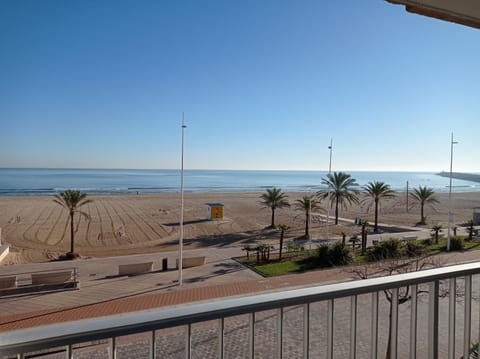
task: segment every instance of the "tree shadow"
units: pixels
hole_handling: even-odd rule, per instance
[[[211,221],[208,219],[198,219],[196,220],[184,221],[183,223],[184,225],[195,224]],[[171,222],[169,223],[163,223],[163,225],[170,227],[175,227],[180,225],[180,222]]]
[[[237,243],[248,244],[253,244],[260,240],[268,239],[272,239],[273,236],[277,235],[278,231],[271,228],[267,228],[259,230],[253,230],[245,232],[206,235],[189,238],[183,240],[184,245],[189,245],[194,244],[201,247],[209,247],[213,246],[220,247],[227,247]],[[161,244],[162,245],[176,245],[179,241],[175,239]]]
[[[189,283],[196,283],[205,281],[211,278],[220,276],[240,271],[247,269],[246,267],[241,264],[237,262],[230,262],[228,263],[223,263],[215,264],[213,267],[220,268],[206,275],[185,279],[184,278],[184,282]]]

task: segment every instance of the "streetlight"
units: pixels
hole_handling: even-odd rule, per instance
[[[184,233],[183,229],[184,221],[184,130],[187,126],[184,123],[184,112],[182,112],[182,121],[181,130],[182,134],[181,155],[181,200],[180,223],[180,228],[179,251],[179,260],[178,264],[179,272],[179,280],[178,278],[179,285],[182,285],[183,279],[182,275],[183,265],[183,241]]]
[[[447,238],[448,236],[447,245],[447,251],[450,251],[451,239],[451,225],[453,214],[452,216],[451,208],[451,204],[452,184],[452,178],[453,158],[453,146],[454,144],[458,144],[458,142],[453,140],[453,131],[451,134],[451,150],[450,167],[449,188],[449,202],[448,223],[448,233]]]
[[[305,238],[308,240],[309,244],[309,250],[311,250],[311,243],[312,245],[311,238],[312,237],[311,234],[312,230],[311,225],[311,212],[312,208],[311,204],[312,198],[313,197],[311,193],[311,187],[309,188],[308,207],[309,205],[308,212],[308,230],[309,228],[308,238]]]
[[[328,173],[330,176],[331,172],[332,156],[333,144],[333,140],[331,137],[330,145],[328,146],[329,152],[330,150],[329,169]],[[330,207],[328,204],[327,211],[327,223],[326,227],[327,235],[327,241],[329,238],[329,229]],[[330,200],[330,183],[328,187],[328,192],[327,201]]]

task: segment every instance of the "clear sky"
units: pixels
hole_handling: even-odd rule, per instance
[[[459,142],[455,147],[454,171],[480,171],[480,31],[474,29],[408,13],[401,7],[379,0],[237,0],[73,1],[1,0],[0,5],[0,167],[172,168],[180,168],[181,112],[185,111],[185,168],[220,169],[268,169],[323,170],[328,168],[328,143],[333,136],[333,170],[398,170],[437,171],[449,169],[451,131]]]

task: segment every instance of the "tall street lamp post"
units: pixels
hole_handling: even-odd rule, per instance
[[[333,140],[331,137],[330,145],[328,146],[329,152],[330,150],[329,161],[329,169],[328,173],[330,176],[331,172],[332,156],[333,144]],[[327,241],[329,238],[329,231],[330,211],[330,206],[331,205],[327,204],[327,223],[326,227],[327,235]],[[330,186],[329,184],[328,192],[328,196],[327,197],[329,202],[330,200]]]
[[[447,251],[450,251],[451,243],[451,226],[453,214],[452,213],[451,197],[452,193],[452,180],[453,158],[453,148],[454,144],[458,144],[458,142],[454,141],[453,138],[453,131],[451,134],[451,151],[450,166],[449,187],[449,203],[448,222],[447,247]]]
[[[182,285],[183,279],[182,275],[183,265],[183,247],[184,227],[183,229],[184,221],[184,131],[187,126],[184,123],[184,114],[182,111],[182,123],[181,128],[182,136],[181,134],[182,139],[181,148],[181,190],[180,188],[181,196],[181,200],[180,223],[180,228],[179,251],[179,262],[178,260],[179,277],[178,279],[179,285]]]

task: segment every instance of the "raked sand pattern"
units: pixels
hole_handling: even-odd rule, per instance
[[[180,199],[178,194],[159,194],[155,195],[128,195],[88,196],[94,201],[81,209],[90,216],[90,221],[76,214],[75,229],[76,233],[75,248],[82,256],[95,257],[172,250],[177,244],[179,235]],[[270,222],[271,211],[259,204],[259,193],[186,193],[185,198],[185,243],[188,249],[213,245],[240,245],[264,240],[278,241],[278,232],[266,229]],[[0,197],[0,224],[3,241],[12,244],[12,254],[5,263],[17,263],[41,261],[55,258],[69,250],[69,238],[68,213],[54,202],[51,196],[24,196],[20,197]],[[379,222],[397,225],[414,226],[419,220],[419,209],[415,207],[406,212],[405,194],[399,194],[395,199],[382,202]],[[306,193],[290,193],[288,198],[293,207],[276,210],[276,223],[288,224],[291,228],[286,235],[286,240],[303,235],[305,215],[294,208],[293,203]],[[453,193],[453,210],[456,224],[462,224],[472,218],[473,207],[480,207],[480,192]],[[426,207],[428,227],[441,223],[446,229],[448,216],[448,194],[437,194],[440,201],[434,208]],[[339,216],[352,219],[358,216],[373,222],[373,210],[369,211],[367,202],[341,211]],[[224,220],[206,221],[208,202],[222,202],[225,206]],[[312,238],[326,237],[326,227],[324,219],[314,214],[312,218]],[[358,233],[359,228],[345,222],[336,226],[330,225],[330,232],[334,235]],[[326,201],[322,201],[322,206],[326,206]]]

